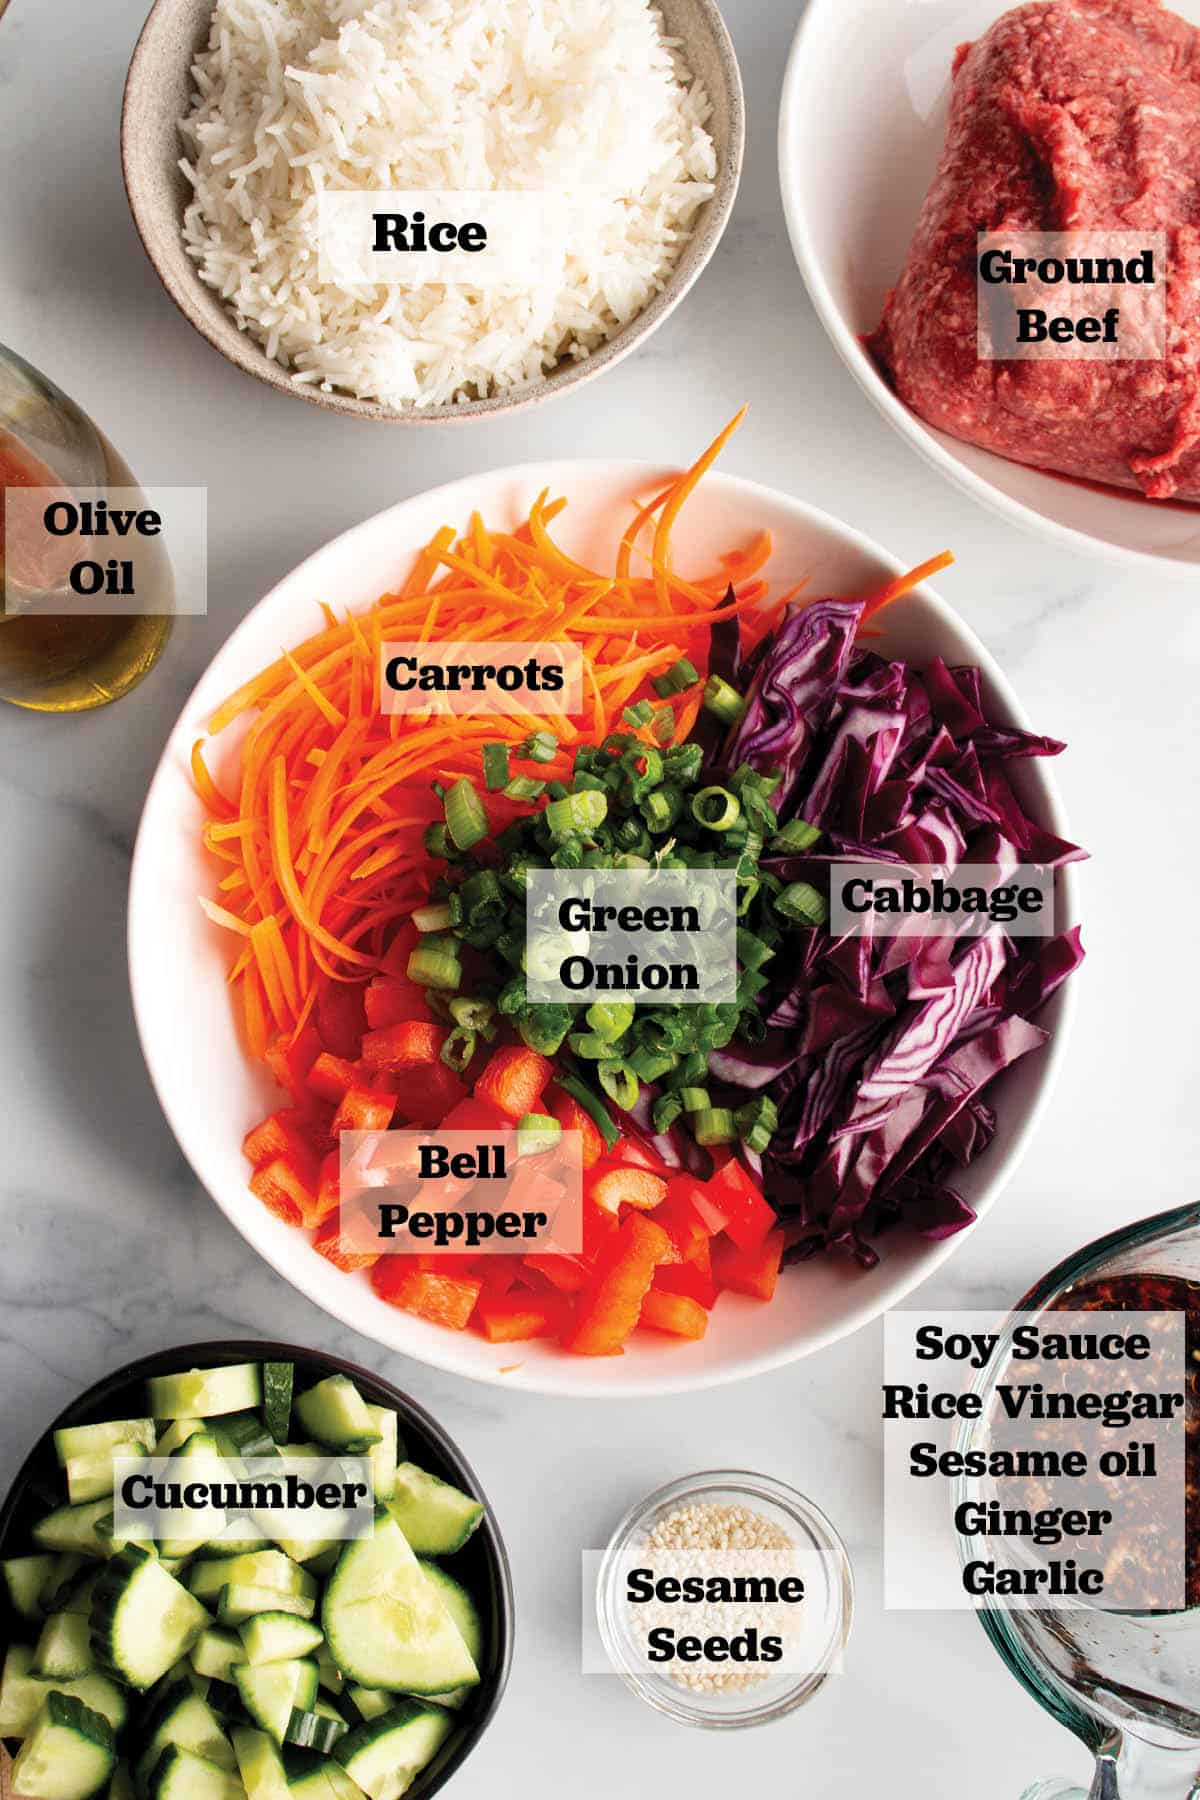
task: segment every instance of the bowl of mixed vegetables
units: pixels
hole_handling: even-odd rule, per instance
[[[96,1793],[134,1800],[393,1800],[436,1793],[477,1742],[503,1696],[511,1654],[512,1600],[506,1552],[470,1469],[440,1427],[407,1396],[354,1365],[285,1344],[202,1343],[141,1359],[96,1384],[63,1411],[30,1452],[0,1512],[0,1623],[4,1637],[0,1734],[13,1758],[7,1792],[35,1800],[88,1800]],[[143,1542],[122,1541],[114,1515],[115,1476],[133,1460],[160,1459],[184,1482],[288,1458],[288,1468],[339,1456],[368,1459],[375,1512],[366,1534],[343,1542],[272,1536],[268,1515],[194,1514],[195,1532]]]
[[[149,1067],[170,1121],[199,1176],[254,1248],[319,1304],[390,1347],[473,1377],[560,1392],[623,1394],[703,1386],[805,1355],[875,1317],[932,1271],[994,1200],[1026,1142],[1062,1051],[1071,976],[1083,957],[1073,909],[1070,844],[1046,767],[1065,746],[1032,730],[987,650],[927,585],[948,555],[909,573],[864,538],[792,498],[711,471],[732,426],[687,470],[672,476],[637,464],[567,463],[480,476],[398,506],[319,552],[263,600],[218,656],[185,709],[151,789],[134,859],[129,945],[135,1008]],[[338,1153],[343,1133],[433,1129],[579,1136],[583,1166],[583,1244],[579,1255],[376,1255],[343,1228]],[[737,883],[736,995],[720,1005],[673,1005],[654,995],[551,1006],[530,996],[526,938],[530,881],[542,871],[724,870]],[[830,875],[846,858],[912,865],[1025,864],[1048,870],[1056,898],[1053,937],[840,938],[829,925]],[[569,717],[390,716],[380,705],[381,645],[402,640],[572,643],[583,657],[583,706]]]

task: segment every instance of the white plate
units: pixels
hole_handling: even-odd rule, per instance
[[[254,609],[219,652],[190,698],[165,748],[141,821],[131,879],[128,944],[134,1007],[149,1070],[168,1119],[195,1172],[248,1243],[299,1290],[344,1323],[391,1349],[461,1375],[549,1393],[624,1396],[705,1387],[786,1363],[843,1337],[898,1302],[953,1253],[962,1235],[937,1244],[896,1233],[885,1243],[882,1265],[867,1275],[839,1263],[816,1261],[786,1273],[772,1306],[723,1295],[705,1341],[687,1346],[643,1333],[621,1359],[576,1359],[544,1343],[492,1346],[472,1334],[448,1332],[386,1305],[361,1276],[338,1271],[250,1194],[240,1146],[244,1133],[280,1100],[265,1072],[251,1065],[240,1044],[226,978],[230,936],[207,922],[196,896],[213,891],[213,869],[199,842],[204,813],[189,781],[188,755],[214,709],[229,693],[320,624],[317,600],[361,609],[401,581],[415,553],[444,521],[465,525],[473,509],[499,528],[517,524],[542,488],[572,502],[559,528],[570,551],[609,567],[631,498],[659,490],[664,472],[634,463],[564,462],[528,466],[467,479],[398,505],[337,538],[278,584]],[[696,573],[753,528],[768,527],[776,537],[770,576],[787,587],[806,577],[810,595],[868,593],[900,571],[900,565],[864,538],[819,511],[752,483],[711,475],[676,529],[680,572]],[[998,1140],[964,1176],[960,1187],[981,1213],[990,1208],[1028,1141],[1063,1051],[1069,986],[1043,1015],[1054,1036],[1046,1051],[1021,1062],[997,1086]],[[949,661],[981,664],[995,716],[1023,726],[1019,704],[984,648],[944,602],[922,589],[881,614],[883,650],[922,662],[939,653]],[[1026,795],[1052,830],[1066,830],[1052,785],[1039,761],[1021,763]],[[216,774],[230,776],[237,728],[217,741]],[[1069,873],[1060,884],[1060,920],[1074,919]]]
[[[879,323],[886,292],[901,272],[924,196],[938,163],[944,138],[952,55],[957,44],[977,38],[1010,8],[1003,0],[809,0],[787,67],[780,121],[779,148],[782,195],[794,252],[819,316],[839,353],[875,406],[923,456],[960,488],[1023,527],[1039,530],[1063,545],[1142,563],[1200,565],[1200,508],[1157,504],[1118,490],[1101,491],[1011,462],[929,428],[894,395],[859,340]],[[1200,24],[1200,0],[1173,0],[1174,11]]]

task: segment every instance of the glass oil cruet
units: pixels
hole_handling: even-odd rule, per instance
[[[1034,1784],[1021,1800],[1200,1800],[1200,1605],[1169,1612],[1106,1611],[1091,1604],[1074,1610],[1012,1610],[984,1606],[978,1615],[993,1644],[1016,1678],[1047,1711],[1087,1745],[1097,1760],[1089,1794],[1061,1777]],[[1072,1307],[1074,1296],[1086,1289],[1122,1293],[1145,1291],[1139,1283],[1156,1278],[1170,1284],[1187,1316],[1187,1412],[1190,1446],[1200,1397],[1200,1359],[1195,1332],[1200,1326],[1200,1206],[1190,1205],[1126,1227],[1084,1248],[1049,1272],[1019,1304],[1022,1314]],[[1200,1548],[1189,1506],[1186,1535],[1189,1570],[1188,1597],[1195,1595],[1194,1564]],[[1192,1505],[1195,1470],[1189,1459],[1188,1486]],[[995,1363],[1004,1364],[1003,1345]]]

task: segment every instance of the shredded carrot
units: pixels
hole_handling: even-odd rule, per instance
[[[672,567],[672,537],[681,510],[739,424],[740,413],[696,462],[636,509],[608,572],[591,568],[563,550],[549,530],[567,502],[539,494],[522,524],[506,530],[473,514],[463,530],[444,524],[415,558],[407,581],[360,614],[339,615],[322,602],[321,627],[231,694],[209,721],[209,740],[238,722],[245,730],[225,794],[211,775],[202,739],[190,752],[194,786],[207,815],[202,842],[218,860],[214,898],[202,901],[208,917],[234,937],[229,983],[238,993],[248,1048],[259,1059],[277,1042],[298,1040],[327,984],[365,983],[382,969],[396,927],[429,896],[437,866],[424,847],[425,828],[443,817],[431,783],[479,778],[482,746],[496,740],[513,748],[537,730],[560,740],[552,761],[530,767],[540,780],[569,779],[574,745],[629,728],[620,715],[635,698],[658,699],[649,683],[685,656],[704,675],[712,623],[741,616],[751,645],[776,625],[795,591],[783,594],[764,575],[772,549],[769,533],[751,530],[707,573],[684,580]],[[582,651],[585,685],[580,717],[384,714],[380,706],[384,642],[411,641],[563,644]],[[867,600],[868,617],[945,565],[947,555],[897,580]],[[672,699],[677,740],[687,739],[700,711],[700,687]],[[490,793],[485,802],[496,830],[525,814],[527,805]]]
[[[862,618],[864,623],[880,611],[953,563],[955,559],[952,552],[947,550],[913,569],[906,574],[895,578],[877,593],[867,599]]]

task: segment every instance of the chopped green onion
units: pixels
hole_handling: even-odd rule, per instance
[[[558,754],[560,747],[559,739],[549,732],[537,731],[517,747],[515,754],[521,759],[542,763],[552,762]]]
[[[411,918],[418,931],[422,933],[435,933],[447,931],[454,922],[450,903],[437,903],[418,908],[413,911]]]
[[[711,786],[700,790],[691,800],[691,811],[697,822],[708,829],[720,832],[728,831],[741,817],[741,805],[736,796],[728,790],[720,786]]]
[[[760,1094],[737,1110],[734,1116],[738,1132],[747,1149],[760,1154],[766,1149],[778,1125],[778,1112],[775,1103],[768,1095]]]
[[[572,1021],[570,1009],[564,1005],[548,1003],[533,1006],[518,1018],[518,1030],[527,1047],[545,1056],[554,1055],[567,1037]]]
[[[604,1104],[579,1077],[570,1072],[559,1072],[556,1077],[557,1085],[580,1105],[598,1127],[609,1150],[613,1149],[620,1140],[620,1132]]]
[[[639,809],[650,831],[659,834],[666,832],[677,822],[683,807],[683,797],[679,790],[671,786],[659,786],[653,788],[638,801]]]
[[[571,1049],[583,1059],[597,1062],[611,1058],[613,1053],[613,1045],[610,1040],[594,1032],[572,1032],[569,1040]]]
[[[770,843],[771,851],[777,853],[796,853],[805,851],[818,841],[822,835],[819,829],[798,818],[790,821],[775,834]]]
[[[550,800],[555,801],[566,798],[571,790],[566,784],[558,780],[550,781],[547,787],[547,793]]]
[[[429,856],[445,860],[453,850],[445,825],[439,821],[426,826],[423,836],[423,846]]]
[[[546,782],[527,776],[517,776],[507,782],[502,791],[505,797],[515,801],[525,801],[532,802],[540,799],[546,788]]]
[[[652,1110],[652,1120],[656,1134],[663,1134],[670,1130],[683,1111],[682,1103],[678,1094],[673,1092],[661,1095],[654,1103]]]
[[[672,1071],[676,1067],[677,1058],[674,1052],[657,1052],[644,1045],[638,1044],[628,1058],[630,1066],[642,1081],[649,1083],[657,1082]]]
[[[736,986],[737,1004],[739,1008],[746,1006],[756,998],[768,984],[768,977],[760,971],[747,969],[740,972]]]
[[[445,795],[444,806],[447,831],[458,850],[468,850],[488,836],[488,820],[483,804],[472,782],[464,776],[458,780]]]
[[[697,683],[699,679],[699,673],[688,658],[680,658],[664,675],[654,678],[651,684],[660,699],[666,699],[683,692]]]
[[[464,921],[472,929],[477,929],[490,920],[503,919],[507,911],[507,905],[497,875],[490,869],[483,869],[469,877],[459,892]]]
[[[745,967],[754,970],[761,969],[775,954],[775,949],[754,933],[742,927],[738,927],[736,937],[738,958]]]
[[[751,793],[758,794],[764,799],[769,799],[779,786],[782,778],[781,771],[777,767],[772,774],[764,775],[757,772],[749,762],[742,762],[730,779],[730,784],[738,794]]]
[[[470,1063],[475,1053],[477,1042],[476,1031],[460,1025],[453,1030],[442,1046],[440,1056],[442,1063],[458,1073],[462,1073]]]
[[[664,765],[660,752],[652,746],[636,741],[633,745],[623,753],[620,763],[631,799],[636,800],[649,790],[656,788],[663,779]]]
[[[650,724],[651,734],[659,744],[665,746],[671,744],[675,736],[676,722],[674,711],[669,707],[663,707],[654,713]]]
[[[608,799],[603,793],[587,791],[568,795],[550,802],[545,811],[544,817],[549,830],[556,839],[576,832],[589,833],[602,824],[608,813]]]
[[[461,985],[462,969],[457,942],[452,938],[430,937],[416,946],[410,954],[407,965],[408,980],[427,988],[450,991],[456,990]]]
[[[622,1037],[634,1020],[636,1007],[630,1002],[597,1002],[588,1007],[585,1017],[590,1030],[611,1044]]]
[[[828,907],[821,893],[809,883],[793,882],[774,898],[775,911],[786,919],[809,926],[823,926],[828,920]]]
[[[636,1104],[640,1090],[639,1080],[628,1064],[620,1060],[606,1060],[598,1064],[598,1076],[602,1088],[606,1094],[621,1110],[628,1111]]]
[[[720,676],[710,675],[705,687],[703,703],[705,708],[716,716],[721,722],[731,726],[740,723],[748,710],[746,701],[726,682]]]
[[[669,749],[664,756],[664,780],[684,786],[694,785],[700,775],[703,764],[703,749],[692,741]]]
[[[449,1012],[456,1025],[480,1032],[486,1032],[493,1023],[496,1010],[495,1004],[490,999],[480,998],[455,997],[449,1004]]]
[[[515,976],[502,988],[497,1001],[497,1009],[502,1016],[520,1017],[528,1010],[527,984],[525,975],[522,973]]]
[[[697,1114],[705,1112],[711,1109],[711,1100],[706,1090],[698,1087],[685,1086],[677,1090],[682,1107],[685,1112],[692,1114]]]
[[[706,1147],[735,1142],[737,1134],[733,1112],[725,1108],[711,1108],[695,1115],[692,1120],[692,1130],[697,1143]]]
[[[550,1115],[532,1112],[522,1116],[517,1125],[518,1151],[519,1155],[540,1154],[553,1148],[562,1135],[562,1124]]]
[[[648,700],[643,699],[635,704],[625,708],[622,714],[624,721],[634,728],[641,728],[651,723],[654,716],[654,708]]]
[[[485,785],[488,790],[494,792],[503,790],[510,779],[509,748],[505,743],[490,743],[483,746],[482,763]]]

